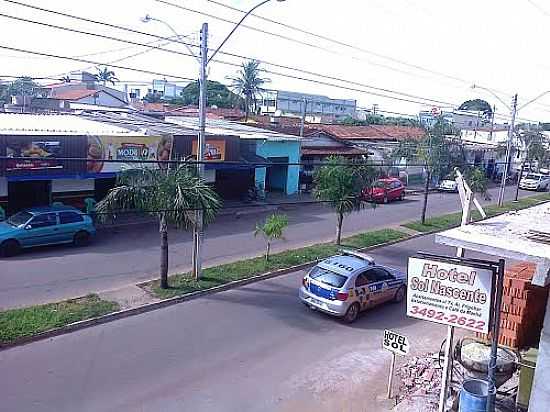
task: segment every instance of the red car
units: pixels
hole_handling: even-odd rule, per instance
[[[399,178],[383,178],[376,181],[372,187],[363,189],[363,196],[365,200],[370,201],[387,203],[394,200],[403,200],[405,196],[405,187]]]

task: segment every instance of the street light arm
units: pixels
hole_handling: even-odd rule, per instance
[[[487,88],[480,86],[474,84],[473,86],[472,84],[472,89],[480,89],[490,93],[492,95],[504,105],[507,109],[511,111],[512,109],[509,104],[508,104],[495,93],[491,90]]]
[[[246,13],[241,19],[233,28],[229,34],[226,37],[212,54],[209,58],[207,63],[211,63],[210,62],[215,56],[218,52],[225,44],[247,17],[251,14],[258,8],[271,1],[272,0],[265,0],[255,6]],[[277,0],[280,1],[284,1],[282,0]]]
[[[524,108],[530,104],[534,102],[544,96],[550,93],[550,90],[544,92],[532,99],[527,102],[521,106],[517,109],[518,111]]]
[[[153,17],[149,15],[146,15],[142,20],[143,22],[154,21],[164,24],[169,30],[173,32],[177,39],[179,43],[183,44],[192,55],[200,62],[200,58],[197,55],[187,43],[182,40],[182,39],[187,36],[182,36],[179,34],[177,32],[170,24],[163,20]]]

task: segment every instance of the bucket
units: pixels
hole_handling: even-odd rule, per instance
[[[459,408],[459,412],[486,412],[486,406],[488,401],[489,389],[489,384],[487,381],[479,379],[470,379],[464,381],[460,395]]]

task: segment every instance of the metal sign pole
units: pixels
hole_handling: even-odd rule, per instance
[[[387,394],[387,398],[390,399],[392,398],[391,393],[392,395],[392,390],[394,373],[396,357],[396,353],[392,352],[392,359],[390,369],[388,385]]]
[[[488,369],[489,393],[486,412],[494,412],[495,408],[496,388],[495,378],[497,363],[498,340],[500,329],[500,316],[503,292],[504,276],[505,263],[504,259],[500,259],[499,261],[494,310],[491,351]]]

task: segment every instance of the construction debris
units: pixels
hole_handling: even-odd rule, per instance
[[[419,402],[423,405],[423,411],[430,412],[433,410],[437,411],[438,398],[441,385],[442,368],[439,363],[437,354],[433,355],[429,354],[422,357],[414,357],[410,359],[396,371],[400,381],[396,402],[407,404]]]

